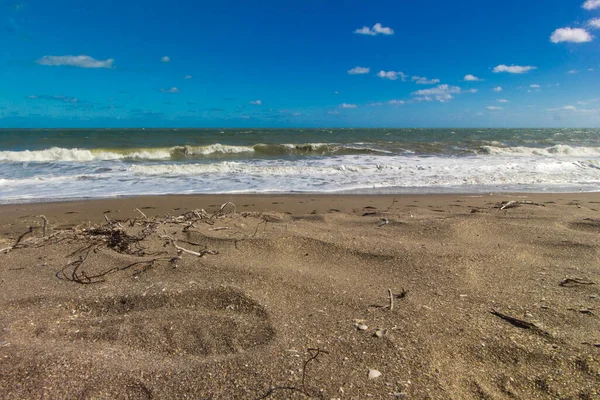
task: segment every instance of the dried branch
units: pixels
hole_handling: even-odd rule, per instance
[[[534,205],[538,206],[545,207],[545,205],[540,203],[536,203],[531,201],[509,201],[507,202],[503,201],[502,203],[501,201],[502,207],[501,205],[500,210],[504,210],[506,209],[518,207],[521,205]]]
[[[47,219],[44,215],[39,215],[38,217],[43,219],[43,238],[47,237],[46,236],[48,220]]]
[[[559,286],[566,287],[572,287],[578,285],[595,285],[595,282],[580,278],[566,278],[560,282]]]
[[[135,208],[135,211],[139,212],[142,216],[144,219],[148,219],[148,218],[139,208]]]
[[[310,398],[316,397],[316,395],[308,390],[305,383],[306,373],[309,364],[313,361],[318,361],[318,357],[322,354],[329,354],[329,352],[325,350],[318,348],[308,348],[309,358],[306,359],[303,365],[302,372],[302,388],[291,386],[279,386],[271,387],[265,394],[255,400],[261,400],[266,398],[270,396],[274,393],[279,390],[287,390],[300,393]],[[322,397],[321,392],[317,396]]]
[[[203,256],[208,254],[210,255],[214,255],[219,254],[218,251],[212,250],[203,250],[200,252],[198,252],[186,249],[178,245],[173,237],[166,235],[161,235],[160,238],[161,238],[169,240],[174,247],[181,252],[187,253],[199,257],[203,257]]]
[[[531,330],[539,334],[546,336],[551,336],[549,333],[540,328],[536,325],[530,322],[517,318],[508,315],[500,312],[496,310],[491,310],[490,313],[508,322],[514,326],[523,329]]]

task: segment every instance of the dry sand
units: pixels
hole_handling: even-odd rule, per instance
[[[21,234],[34,227],[15,249],[0,256],[0,398],[126,399],[173,398],[218,399],[301,399],[310,397],[329,399],[506,399],[600,399],[600,194],[506,195],[342,196],[169,196],[81,202],[0,206],[0,248],[12,246]],[[103,223],[115,229],[115,221],[129,219],[120,223],[128,234],[141,235],[145,226],[155,230],[137,246],[118,247],[124,236],[110,236],[111,242],[76,252],[91,242],[82,229]],[[203,208],[211,215],[227,200],[236,204],[235,214],[229,205],[221,217],[197,221],[183,233],[185,224],[151,224],[155,217]],[[521,199],[541,203],[500,210],[498,202]],[[201,258],[184,252],[178,260],[174,244],[158,235],[172,236],[180,247],[205,254]],[[43,242],[40,213],[50,222]],[[369,380],[369,370],[378,370],[382,376]],[[394,295],[394,309],[389,308],[388,288]],[[161,258],[152,265],[138,262]]]

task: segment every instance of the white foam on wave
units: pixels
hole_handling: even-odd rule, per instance
[[[600,156],[600,147],[575,147],[567,145],[556,145],[551,147],[541,148],[537,148],[520,146],[512,147],[484,146],[481,147],[481,153],[492,155],[525,156],[535,156],[558,157],[562,156],[577,157],[595,157]]]
[[[249,153],[254,152],[254,147],[242,146],[225,145],[218,143],[204,146],[180,146],[172,148],[172,150],[178,150],[182,152],[187,155],[200,155],[223,154],[232,154]]]
[[[142,159],[154,160],[169,159],[171,156],[169,149],[144,149],[134,150],[130,152],[125,151],[119,152],[115,152],[108,150],[94,150],[74,148],[65,148],[53,147],[48,149],[42,150],[6,151],[0,151],[0,161],[19,162],[86,162],[102,160]]]
[[[96,166],[67,166],[60,173],[55,166],[27,166],[23,168],[41,168],[48,176],[29,176],[19,179],[15,173],[8,179],[0,179],[0,201],[10,201],[25,198],[107,197],[118,195],[128,196],[164,193],[213,193],[254,192],[258,193],[277,192],[330,192],[354,190],[391,189],[390,193],[396,191],[427,190],[431,192],[450,190],[468,192],[533,190],[537,191],[600,190],[600,157],[524,157],[519,155],[496,157],[482,156],[460,157],[385,156],[369,154],[295,160],[273,159],[260,159],[213,162],[162,162],[123,164],[110,161],[104,163],[112,168],[98,173]]]

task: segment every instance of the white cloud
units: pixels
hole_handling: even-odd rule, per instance
[[[510,101],[506,99],[497,99],[497,102],[503,103],[507,103]]]
[[[502,110],[504,109],[502,107],[494,106],[487,106],[486,108],[489,110],[493,111]]]
[[[582,8],[586,9],[587,10],[594,10],[592,9],[600,8],[600,0],[587,0],[582,4]]]
[[[186,79],[192,79],[192,75],[187,75],[183,78]]]
[[[349,70],[348,71],[349,74],[367,74],[370,72],[370,68],[366,67],[363,67],[357,66]]]
[[[471,74],[466,74],[464,78],[464,81],[480,81],[483,80]]]
[[[357,29],[353,33],[359,34],[375,36],[379,34],[387,35],[391,35],[394,33],[393,29],[392,29],[388,27],[383,27],[380,23],[376,23],[372,28],[365,26],[361,27],[363,28]]]
[[[569,70],[569,71],[565,73],[567,74],[577,74],[580,72],[577,70]]]
[[[600,18],[595,18],[590,20],[589,20],[587,24],[592,28],[595,29],[600,29]]]
[[[171,61],[170,57],[166,56],[164,56],[160,58],[161,62],[166,63],[170,62]]]
[[[262,101],[260,100],[256,100],[254,101],[250,101],[249,104],[254,105],[262,105]]]
[[[82,55],[76,56],[68,55],[66,56],[45,56],[35,62],[41,65],[52,66],[70,66],[84,68],[113,68],[114,59],[98,60],[86,55]]]
[[[580,43],[589,42],[593,40],[593,36],[588,33],[585,29],[579,28],[560,28],[555,30],[550,37],[550,40],[554,43],[568,42],[575,43]]]
[[[339,93],[339,91],[334,91],[334,95],[338,95]]]
[[[372,107],[382,106],[384,104],[381,102],[371,102],[366,105]]]
[[[427,96],[422,96],[420,97],[415,97],[414,100],[419,102],[426,101],[432,101],[433,99],[431,97]]]
[[[460,88],[456,86],[450,86],[446,84],[442,84],[444,85],[439,85],[435,88],[419,90],[411,93],[414,96],[421,96],[415,100],[422,101],[431,101],[431,96],[436,100],[442,102],[447,102],[453,98],[452,94],[457,94],[461,92]]]
[[[493,70],[493,72],[496,73],[505,72],[515,74],[520,74],[529,72],[529,71],[537,69],[537,67],[533,66],[520,66],[514,65],[508,66],[503,64],[496,66]]]
[[[335,110],[331,111],[328,111],[328,114],[333,115],[339,115],[340,113],[339,111]]]
[[[344,103],[340,105],[340,108],[349,109],[354,109],[359,107],[355,104],[352,104]]]
[[[496,87],[493,89],[495,92],[499,92],[503,90],[504,89],[500,86]]]
[[[536,84],[532,84],[529,86],[530,88],[539,89],[540,87],[540,85]]]
[[[303,114],[299,112],[294,112],[290,115],[295,116],[302,116]]]
[[[405,101],[401,100],[392,100],[388,101],[388,104],[393,105],[401,105],[405,104]]]
[[[382,70],[376,75],[379,77],[383,79],[397,80],[399,76],[403,81],[405,81],[406,77],[406,76],[403,72],[395,71],[387,71],[387,72]]]
[[[166,93],[176,93],[180,91],[177,87],[172,87],[169,89],[161,89],[161,92]]]
[[[478,91],[478,89],[470,89],[465,92],[469,93],[477,93]]]
[[[31,95],[27,97],[29,98],[27,99],[37,99],[37,95]]]
[[[584,114],[596,113],[600,113],[600,109],[581,109],[576,107],[572,105],[568,105],[558,108],[554,108],[546,109],[546,111],[567,111]]]
[[[588,71],[592,72],[593,70],[594,72],[594,68],[588,68]]]
[[[415,81],[416,84],[423,84],[427,85],[436,84],[440,82],[440,80],[438,79],[430,79],[430,80],[425,77],[414,76],[410,79],[413,81]]]

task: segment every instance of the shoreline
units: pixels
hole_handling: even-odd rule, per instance
[[[394,194],[315,193],[231,194],[177,194],[126,196],[113,198],[94,198],[78,200],[0,204],[0,226],[16,218],[22,218],[24,214],[45,212],[50,215],[67,212],[62,218],[69,221],[76,221],[82,213],[87,214],[88,221],[102,222],[105,214],[112,213],[115,218],[124,218],[138,215],[135,209],[147,210],[146,215],[153,216],[195,209],[204,209],[210,212],[226,202],[233,202],[239,211],[261,212],[266,211],[285,212],[297,215],[304,213],[326,213],[329,208],[339,209],[340,212],[349,212],[360,203],[373,203],[380,207],[396,203],[404,206],[417,201],[430,205],[430,203],[444,203],[462,199],[471,199],[471,203],[481,205],[479,199],[489,202],[508,201],[514,199],[528,199],[539,202],[557,199],[575,200],[583,198],[600,198],[600,192],[554,193],[535,192],[471,193],[460,193]],[[77,212],[69,211],[76,208]]]

